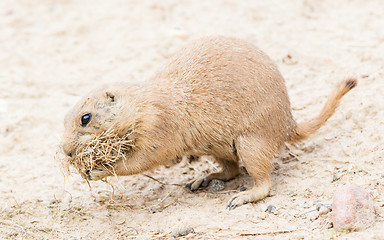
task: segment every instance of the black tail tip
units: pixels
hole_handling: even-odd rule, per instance
[[[358,81],[356,80],[358,79],[349,79],[345,81],[345,86],[350,89],[352,89],[357,86]]]

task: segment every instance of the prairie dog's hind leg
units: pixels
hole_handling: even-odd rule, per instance
[[[201,187],[207,187],[211,180],[216,179],[227,181],[232,179],[236,177],[239,173],[239,166],[237,161],[235,160],[229,160],[217,158],[215,158],[216,160],[219,164],[221,168],[221,172],[212,173],[206,176],[201,176],[186,184],[185,187],[191,189],[189,190],[194,191]]]
[[[270,142],[264,140],[257,136],[249,136],[245,137],[243,136],[238,138],[237,148],[237,152],[240,159],[243,163],[248,173],[252,176],[254,181],[254,185],[252,189],[239,193],[233,196],[228,203],[227,207],[230,210],[242,205],[250,202],[254,202],[260,200],[264,198],[268,195],[271,188],[270,173],[271,165],[271,161],[274,155],[278,148],[278,146],[271,146]]]

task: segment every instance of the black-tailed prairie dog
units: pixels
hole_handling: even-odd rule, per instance
[[[329,97],[319,115],[309,121],[298,123],[292,118],[290,102],[283,77],[269,57],[250,43],[238,39],[222,37],[202,38],[185,47],[168,62],[160,71],[147,81],[140,83],[117,83],[104,86],[91,92],[74,107],[65,118],[65,132],[62,144],[63,150],[69,159],[75,159],[85,148],[89,142],[112,128],[121,139],[129,139],[133,147],[115,162],[96,167],[91,164],[88,168],[80,171],[82,176],[90,180],[96,180],[113,175],[132,175],[148,170],[184,155],[213,155],[221,167],[221,171],[197,178],[186,185],[192,190],[205,186],[213,179],[230,180],[239,174],[240,160],[254,180],[254,185],[252,189],[238,193],[229,200],[228,207],[231,209],[237,206],[262,199],[268,195],[271,187],[270,176],[271,160],[278,153],[285,142],[295,142],[306,138],[320,128],[334,112],[341,97],[358,84],[356,79],[348,79],[340,83]]]

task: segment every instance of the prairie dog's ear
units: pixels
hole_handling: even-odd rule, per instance
[[[106,96],[109,102],[115,102],[115,94],[114,94],[110,92],[106,92]]]

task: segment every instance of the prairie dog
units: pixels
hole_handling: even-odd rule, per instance
[[[168,62],[160,71],[147,81],[135,84],[117,83],[106,85],[91,92],[76,105],[65,117],[65,132],[62,144],[64,153],[70,158],[74,158],[78,149],[86,145],[89,140],[111,128],[117,131],[120,137],[125,137],[129,131],[129,137],[134,143],[134,147],[125,157],[114,164],[112,172],[109,166],[90,169],[81,175],[90,180],[97,180],[112,175],[131,175],[145,171],[166,163],[179,156],[188,155],[213,155],[221,167],[221,171],[198,178],[186,185],[192,190],[207,185],[212,179],[231,180],[239,174],[239,161],[242,161],[245,167],[254,180],[254,185],[252,189],[234,195],[228,202],[229,209],[262,199],[267,196],[271,188],[270,173],[272,157],[278,153],[285,142],[295,142],[306,138],[320,128],[334,112],[342,96],[357,85],[357,79],[348,79],[340,83],[329,97],[319,115],[312,119],[299,124],[292,118],[290,102],[283,77],[269,57],[252,44],[238,39],[222,37],[211,37],[198,40],[185,47]]]

